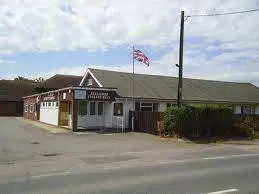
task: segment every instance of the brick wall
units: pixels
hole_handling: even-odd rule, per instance
[[[39,112],[40,111],[36,111],[40,108],[38,107],[36,107],[37,96],[33,97],[32,97],[24,99],[24,110],[23,114],[25,118],[32,120],[37,120]]]

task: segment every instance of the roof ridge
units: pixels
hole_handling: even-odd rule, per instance
[[[71,76],[78,77],[82,77],[84,75],[79,75],[65,74],[56,74],[51,77],[53,77],[58,75],[61,76]]]
[[[195,78],[183,77],[183,79],[190,80],[206,81],[215,82],[225,83],[242,84],[247,84],[257,87],[253,84],[248,82],[239,82],[231,81],[217,80],[203,79]],[[178,80],[178,77],[171,76],[167,75],[149,74],[141,73],[135,73],[135,75],[153,76],[160,77],[173,78],[177,78]],[[87,68],[91,71],[92,70],[105,71],[118,73],[131,74],[133,73],[130,72],[121,71],[111,70],[107,70],[96,68]]]

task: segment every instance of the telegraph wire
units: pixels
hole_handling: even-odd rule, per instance
[[[219,16],[229,15],[240,14],[254,12],[255,12],[259,11],[259,7],[258,9],[253,9],[241,11],[231,12],[220,13],[208,14],[193,15],[189,15],[185,16],[186,20],[190,17],[204,17]]]

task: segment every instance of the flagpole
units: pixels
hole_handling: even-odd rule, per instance
[[[134,72],[135,74],[134,69],[134,45],[133,48],[132,57],[133,71],[133,84],[132,93],[133,91],[132,95],[133,93],[132,97],[132,101],[134,101],[134,79],[135,77]],[[134,109],[134,106],[133,107]]]
[[[134,92],[135,88],[134,85],[135,77],[134,72],[135,74],[134,69],[134,46],[131,48],[133,49],[132,54],[132,63],[133,67],[132,71],[133,69],[133,72],[132,77],[133,75],[132,80],[132,110],[135,111],[135,105],[134,100],[135,90]],[[133,111],[132,122],[132,131],[134,131],[134,113]]]

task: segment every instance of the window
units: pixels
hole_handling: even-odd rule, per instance
[[[42,104],[43,108],[45,106],[45,102],[43,102]]]
[[[48,102],[48,106],[51,107],[51,102]]]
[[[28,103],[25,103],[25,112],[28,112]]]
[[[32,103],[30,105],[30,113],[33,113],[34,111],[35,105],[36,104]]]
[[[136,111],[140,111],[140,104],[141,103],[137,102],[135,104],[135,109]]]
[[[244,114],[252,114],[252,107],[249,105],[242,105],[241,108],[241,113]]]
[[[117,116],[123,116],[123,103],[114,103],[114,114],[112,115]]]
[[[158,103],[153,103],[153,111],[158,111]]]
[[[176,104],[170,103],[165,104],[167,105],[167,108],[171,106],[174,106]]]
[[[158,111],[158,103],[144,103],[140,102],[142,103],[137,102],[136,104],[135,102],[135,110],[138,111]]]
[[[87,101],[78,101],[78,114],[82,116],[85,115],[87,115]]]
[[[60,106],[59,105],[57,101],[56,103],[56,107]]]
[[[96,113],[95,106],[95,102],[90,102],[90,115],[95,115]]]
[[[98,115],[103,115],[103,102],[98,102]]]
[[[88,78],[87,82],[87,86],[92,86],[93,81],[92,78]]]

